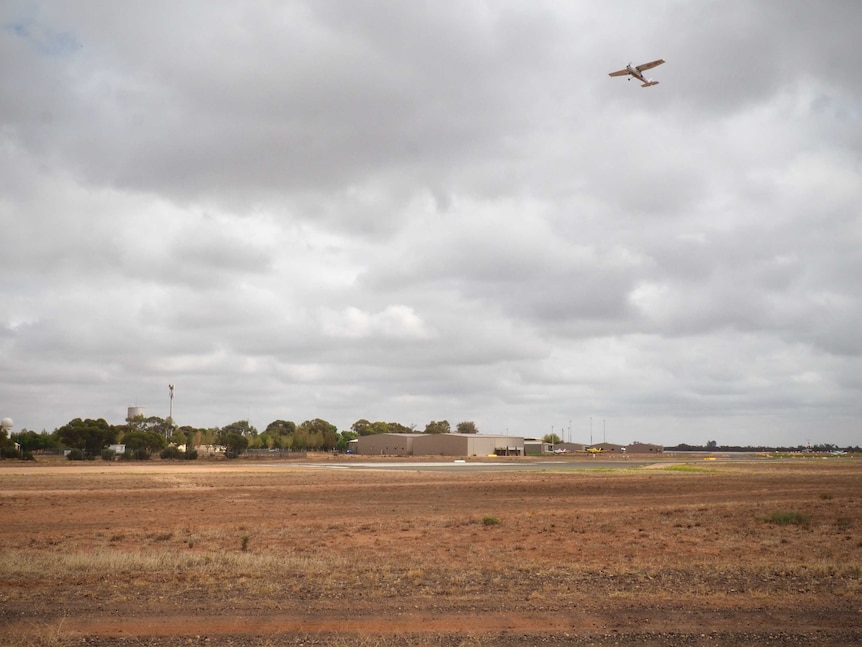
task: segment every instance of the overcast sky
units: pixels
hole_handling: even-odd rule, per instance
[[[362,417],[424,427],[430,420],[474,421],[481,432],[534,436],[554,432],[572,441],[623,442],[751,444],[862,443],[862,52],[862,3],[852,0],[485,1],[9,1],[0,6],[0,409],[19,429],[52,430],[79,416],[122,423],[130,405],[167,418],[172,383],[175,422],[208,428],[246,419],[261,430],[272,420],[323,418],[345,430]],[[661,83],[646,89],[608,72],[659,58],[668,62],[646,73]]]

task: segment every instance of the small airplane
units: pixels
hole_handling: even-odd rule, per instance
[[[629,82],[633,76],[642,82],[642,87],[650,87],[658,84],[659,82],[642,76],[644,71],[665,63],[664,59],[659,59],[654,61],[637,66],[633,66],[630,62],[626,68],[609,74],[610,77],[624,76],[628,75]]]

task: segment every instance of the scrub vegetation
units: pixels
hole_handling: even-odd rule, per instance
[[[648,470],[557,472],[443,472],[310,469],[292,465],[270,467],[236,460],[210,466],[197,462],[136,465],[98,462],[0,470],[0,609],[0,645],[51,646],[132,644],[166,647],[204,642],[212,647],[254,645],[511,645],[549,641],[561,644],[701,644],[707,635],[712,644],[858,644],[858,600],[862,594],[862,540],[854,530],[862,526],[862,478],[854,462],[712,464],[695,472]]]

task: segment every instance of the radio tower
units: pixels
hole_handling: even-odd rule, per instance
[[[172,436],[173,427],[172,405],[174,394],[174,387],[173,383],[168,385],[169,391],[169,412],[168,423],[170,427],[171,431]]]

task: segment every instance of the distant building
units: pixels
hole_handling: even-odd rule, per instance
[[[588,446],[587,450],[588,449],[593,450],[598,450],[603,453],[624,453],[628,450],[624,446],[617,444],[604,442]]]
[[[524,438],[498,435],[448,433],[444,434],[401,433],[384,433],[361,436],[356,440],[356,452],[361,455],[414,456],[457,456],[461,457],[499,455],[524,455]]]
[[[552,453],[554,445],[550,444],[538,439],[524,439],[524,445],[525,455],[536,456]]]
[[[561,442],[563,443],[558,443],[553,446],[553,451],[556,453],[573,453],[584,452],[588,445],[584,443]]]
[[[661,454],[664,450],[664,446],[647,443],[634,442],[626,447],[626,453],[651,454]]]
[[[356,450],[359,455],[409,456],[413,455],[413,446],[414,440],[421,434],[405,433],[381,433],[361,436],[357,439]]]
[[[468,456],[511,455],[522,455],[524,451],[524,438],[499,435],[471,434],[447,433],[449,434],[423,434],[414,440],[414,455]]]

